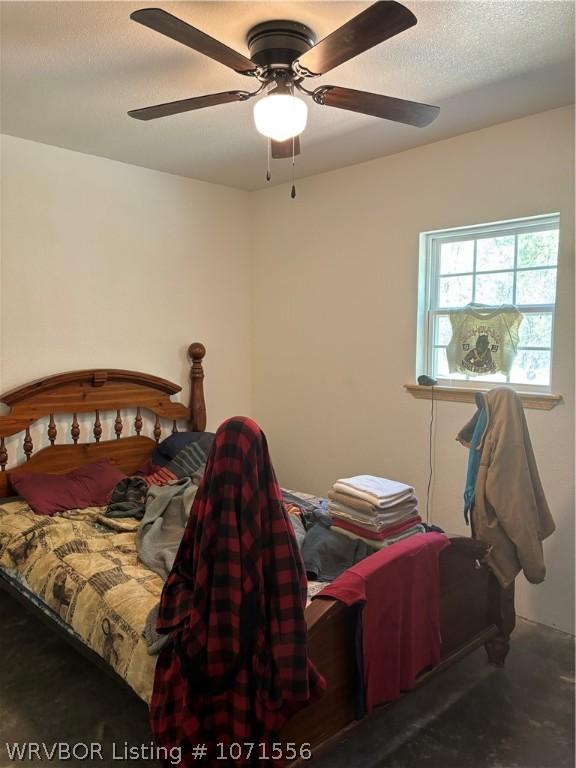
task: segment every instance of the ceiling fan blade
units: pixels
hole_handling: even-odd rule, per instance
[[[401,4],[392,0],[383,0],[374,4],[333,32],[303,54],[293,65],[294,71],[303,76],[315,76],[323,74],[381,42],[392,37],[416,24],[417,20],[413,13]]]
[[[249,92],[236,90],[181,100],[134,110],[129,111],[128,115],[136,119],[143,120],[149,120],[185,112],[237,101],[244,101],[254,94]]]
[[[291,158],[293,154],[292,138],[280,142],[273,140],[271,142],[271,148],[272,158],[277,159]],[[297,135],[294,140],[294,156],[299,155],[300,153],[300,139]]]
[[[130,14],[130,18],[197,51],[242,74],[254,74],[258,67],[251,60],[201,31],[163,10],[156,8],[149,8],[136,11]]]
[[[313,98],[316,103],[357,112],[393,121],[420,127],[428,126],[438,115],[440,111],[439,107],[424,104],[373,93],[335,86],[322,86],[313,91]]]

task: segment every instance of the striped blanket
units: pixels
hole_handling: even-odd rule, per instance
[[[172,461],[164,467],[156,468],[152,473],[142,476],[138,475],[125,478],[119,482],[112,492],[109,505],[106,510],[106,515],[112,517],[134,517],[139,519],[143,518],[147,492],[151,486],[162,486],[179,479],[192,478],[196,486],[202,478],[207,458],[207,451],[198,443],[191,443],[180,451]]]

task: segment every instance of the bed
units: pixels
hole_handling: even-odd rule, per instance
[[[145,700],[149,698],[156,656],[148,656],[142,635],[145,616],[162,590],[162,579],[138,562],[134,545],[136,520],[106,518],[100,508],[66,512],[57,521],[34,515],[24,501],[0,501],[0,586],[35,612],[81,652]],[[97,369],[62,373],[24,385],[0,397],[9,410],[0,417],[0,500],[12,495],[9,474],[27,472],[62,474],[105,457],[129,476],[147,459],[164,435],[183,429],[204,432],[206,425],[203,363],[206,351],[201,343],[190,344],[190,399],[188,407],[171,399],[182,389],[176,384],[148,374],[125,370]],[[439,556],[440,590],[441,662],[418,677],[418,685],[484,644],[491,664],[502,666],[509,649],[509,639],[515,623],[513,590],[502,590],[490,570],[482,562],[486,546],[468,537],[450,537],[452,543]],[[332,599],[310,600],[306,609],[310,656],[329,683],[324,696],[289,720],[281,735],[284,742],[309,743],[313,752],[354,722],[357,678],[355,644],[357,612]],[[65,443],[61,438],[63,419],[69,424]],[[46,444],[36,450],[34,443],[40,440]]]

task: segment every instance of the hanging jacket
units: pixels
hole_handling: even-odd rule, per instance
[[[546,574],[543,553],[542,541],[553,533],[555,527],[541,483],[520,397],[509,387],[498,387],[476,395],[486,412],[486,428],[476,448],[480,453],[480,462],[476,478],[472,519],[474,536],[491,546],[485,559],[504,588],[510,585],[521,569],[530,583],[542,583]],[[457,439],[464,445],[469,445],[478,414],[459,432]]]

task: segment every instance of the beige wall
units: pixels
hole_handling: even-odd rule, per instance
[[[118,367],[143,370],[181,383],[188,398],[188,365],[185,352],[191,341],[202,340],[207,346],[207,395],[209,420],[212,427],[234,412],[251,411],[251,378],[250,289],[247,214],[247,193],[7,136],[2,139],[1,365],[0,392],[49,373],[84,367]]]
[[[415,484],[421,501],[426,497],[429,402],[415,400],[401,386],[414,380],[419,232],[561,211],[561,239],[553,387],[566,401],[552,412],[526,412],[544,485],[559,531],[545,544],[549,575],[545,584],[534,588],[519,578],[517,608],[520,615],[572,631],[574,616],[574,335],[573,128],[568,107],[511,122],[298,182],[298,196],[293,202],[285,185],[252,195],[256,260],[254,272],[254,349],[255,413],[269,437],[277,472],[285,485],[325,494],[336,477],[364,472],[385,475]],[[465,533],[461,502],[467,455],[453,437],[472,412],[472,406],[441,402],[436,413],[433,520],[450,531]]]
[[[574,357],[572,131],[569,109],[559,109],[298,182],[298,197],[292,202],[286,186],[249,194],[9,137],[2,141],[1,390],[51,372],[95,365],[142,369],[187,384],[186,346],[196,338],[208,346],[206,390],[210,426],[235,413],[252,413],[268,434],[281,483],[325,494],[335,477],[356,472],[383,474],[415,483],[420,499],[426,498],[429,403],[412,399],[401,386],[414,378],[418,252],[418,234],[427,230],[560,211],[562,232],[553,387],[565,396],[565,404],[548,413],[527,412],[529,424],[544,484],[560,530],[545,544],[550,574],[544,586],[532,587],[519,580],[518,613],[567,630],[573,630],[574,533],[573,372]],[[467,406],[441,402],[436,415],[433,520],[450,530],[465,533],[460,503],[467,455],[453,437],[472,410]]]

